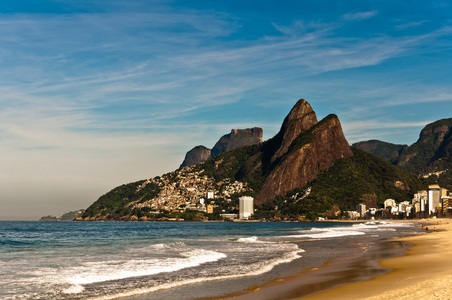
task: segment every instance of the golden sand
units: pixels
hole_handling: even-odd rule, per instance
[[[415,245],[408,249],[405,256],[383,260],[380,263],[383,267],[394,270],[392,272],[379,276],[368,281],[357,282],[341,286],[337,288],[319,293],[312,296],[303,298],[311,300],[324,299],[365,299],[370,300],[391,299],[395,299],[399,300],[406,299],[428,300],[433,299],[452,299],[452,222],[447,219],[441,220],[430,220],[429,233],[423,235],[408,237],[401,239]],[[436,231],[432,231],[435,227]]]
[[[428,226],[429,233],[397,239],[399,241],[405,241],[413,245],[406,251],[404,256],[383,260],[379,262],[381,266],[392,271],[383,275],[375,277],[369,280],[346,284],[305,297],[298,299],[317,300],[328,299],[332,300],[341,299],[347,300],[364,299],[368,300],[407,299],[425,300],[436,299],[452,299],[452,220],[446,219],[439,220],[431,219],[418,222],[420,227]],[[304,282],[316,276],[315,272],[322,272],[323,267],[321,269],[308,272],[308,277],[298,276],[287,278],[279,282],[274,281],[265,285],[254,291],[239,295],[226,297],[223,299],[244,300],[264,300],[296,299],[307,292],[303,289],[297,288],[300,284],[300,279]]]

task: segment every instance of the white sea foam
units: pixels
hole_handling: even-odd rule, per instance
[[[134,253],[141,253],[152,252],[170,249],[176,249],[183,248],[187,245],[186,244],[182,242],[173,242],[169,243],[161,243],[149,245],[139,248],[132,248],[127,250],[127,252]]]
[[[76,266],[68,267],[62,269],[48,268],[41,268],[27,274],[32,275],[29,282],[33,284],[39,283],[42,286],[60,286],[63,293],[70,294],[82,293],[84,289],[83,285],[127,278],[157,274],[165,272],[174,272],[183,269],[198,266],[205,263],[219,260],[225,258],[226,254],[219,252],[200,249],[196,249],[179,253],[178,257],[174,257],[163,259],[156,258],[142,259],[133,259],[127,260],[127,256],[123,259],[108,259],[93,261],[78,262]]]
[[[364,235],[368,233],[375,234],[375,232],[379,232],[396,231],[395,227],[409,227],[413,225],[410,223],[400,223],[392,222],[377,221],[373,222],[370,222],[355,224],[351,226],[341,226],[325,228],[313,228],[309,230],[301,231],[297,234],[285,237],[294,238],[308,238],[323,239],[340,237],[349,236]]]
[[[68,294],[76,294],[80,293],[84,291],[84,287],[81,285],[71,285],[70,287],[63,290],[63,293]]]
[[[191,267],[197,266],[205,263],[219,260],[227,256],[222,253],[200,249],[182,253],[183,258],[169,258],[164,260],[158,259],[137,259],[126,261],[94,262],[68,271],[73,274],[67,280],[72,284],[77,285],[114,280],[140,276],[151,275],[166,272],[172,272]]]
[[[268,242],[268,246],[272,245],[275,248],[279,250],[283,249],[287,250],[292,249],[280,257],[266,261],[266,260],[260,262],[260,263],[249,268],[241,268],[242,272],[229,275],[202,277],[162,284],[156,286],[136,289],[124,292],[117,293],[110,295],[97,296],[89,299],[103,300],[107,300],[140,295],[177,287],[180,286],[204,282],[210,281],[221,280],[260,275],[270,271],[277,265],[290,262],[301,257],[300,253],[304,252],[304,250],[299,248],[296,244],[285,244]]]
[[[238,242],[249,243],[254,243],[259,242],[257,237],[255,236],[251,236],[253,237],[245,237],[237,239]]]
[[[321,231],[313,232],[309,233],[309,231],[306,233],[299,235],[295,235],[289,236],[287,237],[298,238],[304,238],[323,239],[339,237],[350,236],[363,235],[366,233],[359,231],[347,231],[343,230],[339,231],[335,230],[323,230],[325,231]]]

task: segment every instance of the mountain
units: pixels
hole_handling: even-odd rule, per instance
[[[372,205],[379,205],[387,198],[397,198],[398,201],[411,200],[412,193],[423,187],[421,181],[415,176],[401,170],[378,157],[355,148],[350,147],[344,136],[339,119],[336,115],[330,115],[318,122],[315,112],[306,100],[301,99],[295,105],[284,120],[280,130],[274,137],[262,143],[240,147],[219,154],[199,164],[183,167],[173,172],[145,180],[120,186],[107,193],[94,202],[78,220],[161,220],[169,218],[191,220],[201,220],[206,217],[219,219],[219,212],[236,212],[239,196],[244,195],[254,196],[258,211],[255,216],[266,217],[278,215],[282,218],[304,219],[327,213],[354,209],[357,203],[363,202]],[[214,214],[207,214],[197,211],[202,207],[200,199],[209,199],[209,193],[216,196],[208,201],[215,204]],[[227,150],[226,143],[220,139],[218,149]],[[230,141],[241,133],[232,131],[228,139]],[[247,134],[262,136],[258,132],[251,130]]]
[[[383,141],[375,140],[370,140],[368,141],[364,141],[352,144],[352,146],[365,151],[376,155],[388,161],[388,162],[393,163],[397,160],[401,153],[408,148],[408,145],[401,145],[389,143]]]
[[[353,144],[353,146],[376,155],[409,172],[422,175],[427,175],[433,173],[440,173],[452,168],[452,118],[435,121],[427,125],[422,129],[418,140],[410,146],[404,145],[397,145],[376,140],[366,141]]]
[[[219,141],[215,144],[211,151],[211,156],[214,157],[222,153],[244,146],[252,145],[262,143],[263,132],[263,128],[253,127],[255,128],[241,129],[232,129],[230,133],[221,137]]]
[[[316,115],[307,101],[302,98],[294,107],[284,121],[278,134],[263,147],[262,156],[262,171],[265,177],[262,187],[256,197],[256,203],[261,204],[278,196],[305,185],[316,178],[320,171],[330,168],[337,159],[353,156],[351,149],[343,134],[339,119],[334,115],[330,115],[318,123]]]
[[[337,160],[333,166],[319,173],[316,179],[301,188],[296,189],[263,204],[255,216],[256,218],[291,219],[298,219],[303,216],[308,219],[315,219],[319,216],[333,218],[345,211],[355,211],[357,205],[363,203],[369,208],[381,208],[386,199],[395,199],[399,202],[412,200],[413,194],[426,188],[426,184],[415,175],[402,170],[377,156],[354,147],[352,147],[353,156]]]
[[[263,132],[262,128],[254,127],[255,128],[241,129],[232,129],[230,134],[223,135],[211,150],[206,147],[201,145],[195,147],[188,152],[187,153],[183,162],[180,167],[190,166],[195,165],[208,159],[216,156],[222,153],[244,146],[252,145],[262,143]]]
[[[398,166],[407,171],[424,174],[427,173],[436,172],[452,168],[452,118],[448,119],[443,119],[429,124],[424,127],[421,132],[418,141],[402,152],[395,163]]]
[[[232,178],[242,181],[247,182],[256,193],[255,204],[261,204],[278,196],[283,195],[290,191],[304,186],[309,182],[315,179],[320,172],[332,166],[336,160],[353,155],[349,145],[343,134],[339,120],[336,115],[330,115],[318,123],[315,112],[306,100],[300,99],[295,105],[284,121],[278,134],[258,147],[246,147],[227,152],[207,161],[199,167],[208,176],[221,180],[225,178]]]
[[[208,159],[211,158],[211,150],[208,148],[202,145],[195,147],[186,153],[185,159],[184,160],[180,167],[190,166],[195,165]]]

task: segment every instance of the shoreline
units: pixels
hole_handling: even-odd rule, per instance
[[[429,233],[384,240],[368,248],[363,254],[331,261],[318,268],[302,270],[297,274],[271,281],[250,290],[224,296],[218,299],[244,300],[301,299],[315,300],[328,299],[365,299],[374,300],[400,298],[401,294],[406,295],[406,299],[410,299],[414,296],[418,297],[422,294],[422,299],[441,299],[437,297],[425,298],[423,293],[425,289],[425,295],[431,295],[433,287],[439,285],[435,282],[445,276],[445,282],[440,284],[441,288],[445,287],[452,279],[452,275],[447,276],[452,263],[446,263],[447,267],[442,268],[443,272],[438,273],[436,269],[429,273],[436,279],[431,279],[431,284],[426,283],[426,277],[422,260],[427,264],[431,264],[433,259],[424,257],[432,247],[432,245],[438,245],[442,240],[447,239],[447,233],[452,233],[452,225],[446,220],[429,219],[408,221],[419,225],[424,224],[430,227]],[[443,248],[452,250],[452,241],[433,254],[434,257],[441,256],[440,261],[449,259]],[[452,291],[447,285],[447,292],[440,293],[445,296]],[[413,284],[417,284],[415,292],[413,288]],[[422,274],[416,273],[422,268]],[[435,227],[435,231],[431,230]]]
[[[397,239],[412,244],[405,252],[404,256],[382,260],[378,263],[384,268],[391,270],[389,273],[375,277],[370,280],[347,284],[312,295],[303,299],[313,300],[326,299],[364,299],[371,300],[394,299],[411,299],[415,297],[419,299],[450,299],[452,291],[452,275],[450,271],[452,263],[449,258],[452,253],[452,241],[450,237],[452,230],[452,222],[448,219],[429,219],[417,221],[419,225],[423,224],[429,227],[429,232],[421,235],[404,237]]]

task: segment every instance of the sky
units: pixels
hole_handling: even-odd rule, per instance
[[[452,1],[397,1],[309,0],[287,1],[221,0],[215,1],[99,0],[2,0],[0,8],[0,220],[36,220],[45,215],[61,215],[66,212],[88,207],[102,195],[119,185],[157,176],[176,170],[182,162],[187,151],[200,144],[211,148],[219,138],[234,128],[263,127],[265,140],[277,133],[285,117],[298,99],[304,98],[311,104],[319,120],[331,113],[338,115],[349,143],[373,139],[399,144],[413,144],[426,124],[452,116]]]

